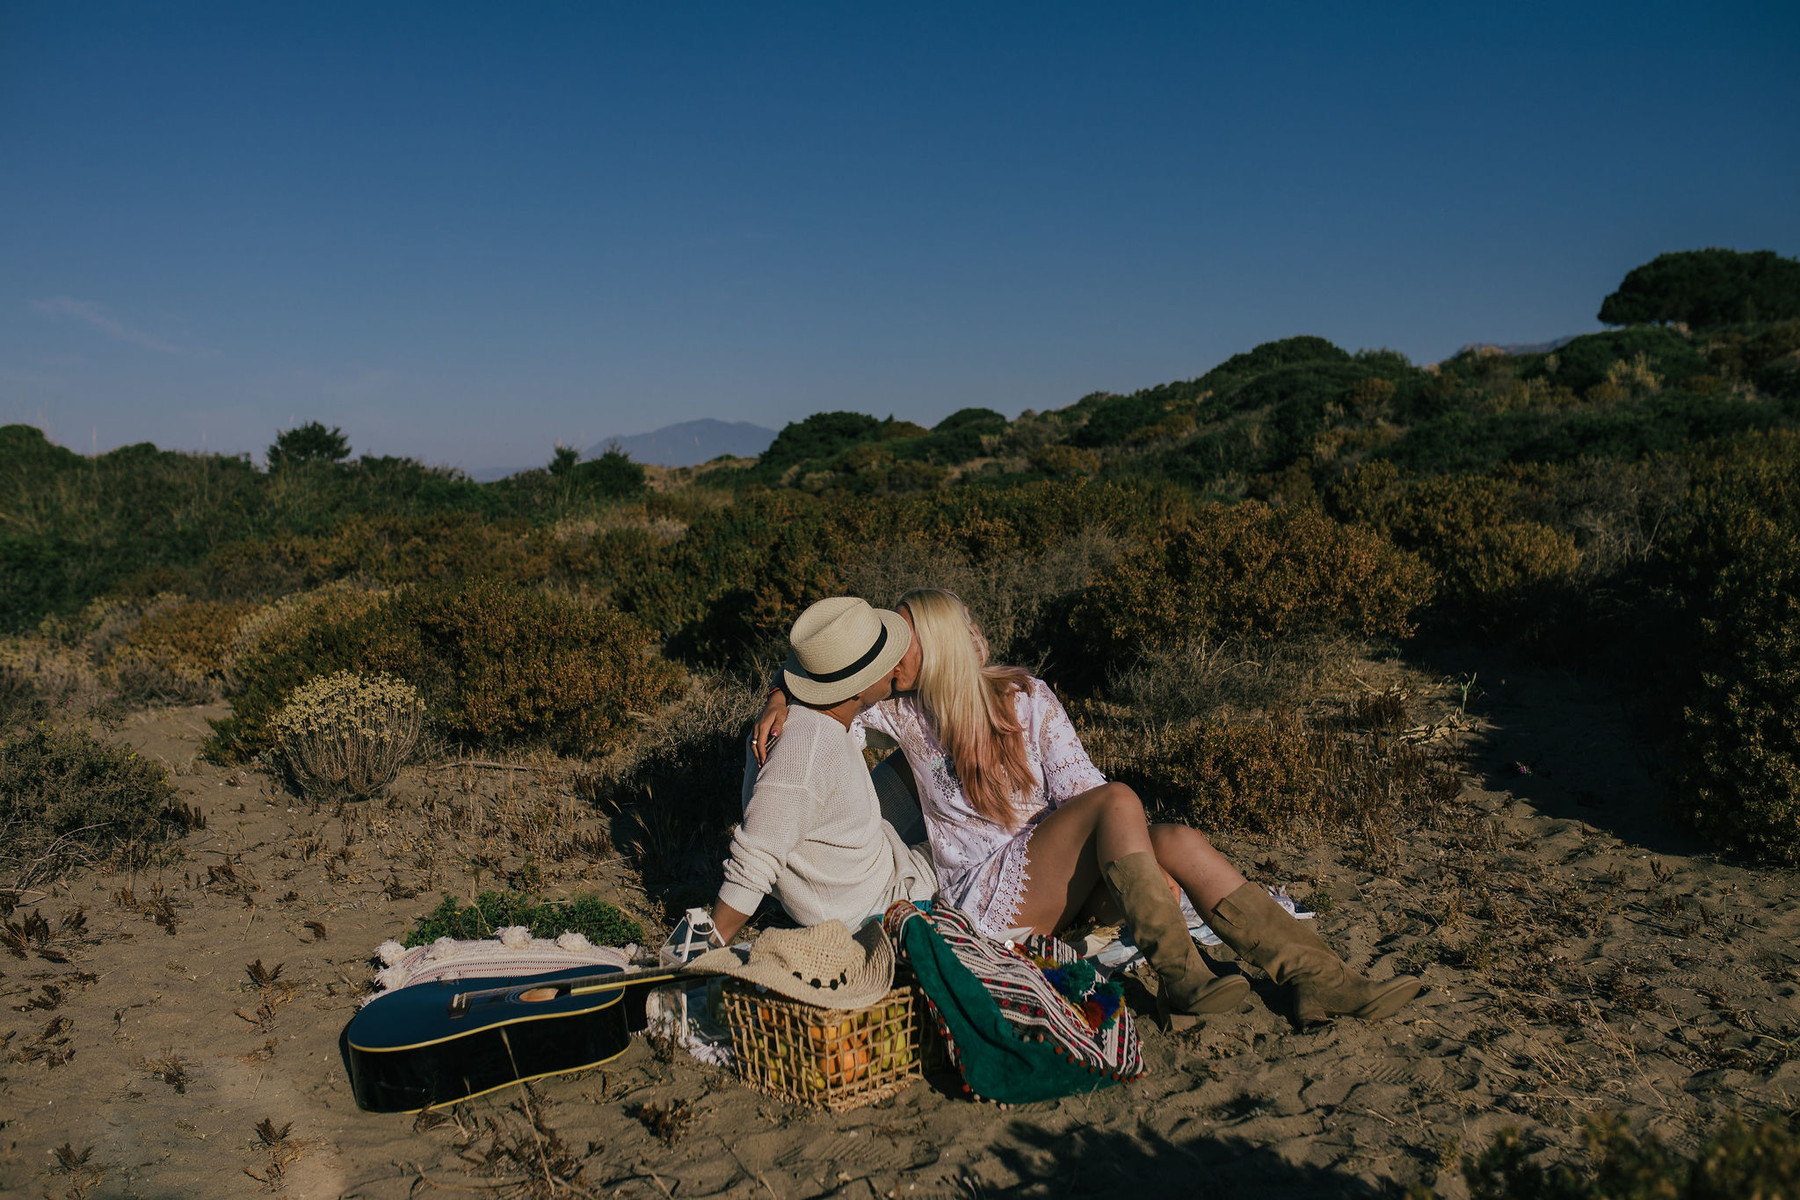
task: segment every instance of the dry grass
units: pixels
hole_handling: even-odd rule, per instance
[[[1303,703],[1366,649],[1361,643],[1339,638],[1292,638],[1276,640],[1227,637],[1194,639],[1167,649],[1152,651],[1112,675],[1104,691],[1105,700],[1152,722],[1174,723],[1193,718],[1207,718],[1251,713]]]

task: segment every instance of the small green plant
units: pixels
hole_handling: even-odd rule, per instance
[[[307,797],[323,802],[372,798],[390,784],[417,743],[424,708],[417,690],[390,675],[363,676],[342,670],[300,686],[272,724],[277,749],[291,777]]]
[[[563,902],[543,901],[522,893],[486,891],[479,894],[472,905],[463,905],[455,897],[445,896],[438,908],[421,918],[401,943],[408,947],[423,945],[442,937],[464,940],[492,938],[502,928],[525,925],[534,937],[553,938],[565,933],[579,933],[596,945],[619,946],[643,941],[643,928],[613,905],[592,896],[578,896]]]

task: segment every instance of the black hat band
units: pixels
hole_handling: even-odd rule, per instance
[[[807,672],[805,676],[816,683],[832,683],[851,677],[875,662],[888,640],[888,629],[884,621],[877,639],[869,651],[847,667],[836,671],[824,673]]]

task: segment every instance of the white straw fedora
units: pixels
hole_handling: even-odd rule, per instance
[[[853,936],[843,921],[832,920],[807,928],[769,930],[758,937],[744,958],[736,948],[713,949],[686,965],[690,973],[722,974],[758,984],[777,994],[830,1009],[853,1009],[865,1007],[881,999],[893,987],[894,953],[879,921],[871,921]]]
[[[784,666],[784,682],[790,694],[805,705],[827,707],[856,696],[894,668],[911,643],[912,633],[907,621],[894,611],[874,609],[861,598],[845,596],[820,600],[802,612],[790,632],[791,653]]]

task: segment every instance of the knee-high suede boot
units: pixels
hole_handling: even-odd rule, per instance
[[[1201,958],[1179,907],[1152,852],[1126,854],[1105,865],[1102,875],[1122,906],[1136,943],[1159,976],[1158,1017],[1166,1028],[1191,1027],[1197,1014],[1224,1012],[1240,1006],[1249,994],[1249,983],[1241,975],[1214,976]]]
[[[1401,975],[1377,984],[1348,969],[1306,922],[1296,920],[1260,884],[1246,883],[1219,902],[1208,925],[1242,958],[1257,965],[1290,991],[1294,1018],[1301,1025],[1325,1021],[1338,1014],[1373,1019],[1390,1016],[1418,995],[1424,986],[1417,978]]]

